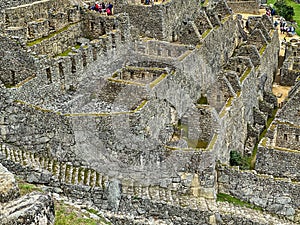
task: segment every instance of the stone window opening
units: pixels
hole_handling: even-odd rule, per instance
[[[176,40],[176,36],[174,30],[172,33],[172,42],[175,42]]]
[[[60,79],[64,79],[64,72],[62,62],[59,62],[58,67],[59,67],[59,71]]]
[[[298,143],[299,141],[299,135],[295,135],[295,138]]]
[[[95,27],[95,23],[93,21],[92,23],[91,21],[90,26],[91,31],[93,31]]]
[[[168,50],[168,56],[171,57],[172,55],[171,54],[171,50],[168,49],[167,52]]]
[[[97,49],[95,48],[93,48],[93,60],[96,61],[97,59]]]
[[[15,71],[13,70],[11,70],[11,79],[14,86],[16,83],[16,78]]]
[[[112,38],[112,48],[116,48],[115,34],[111,34]]]
[[[74,58],[71,59],[72,65],[71,72],[74,73],[76,73],[76,63]]]
[[[287,140],[287,134],[284,134],[284,140],[288,141]]]
[[[157,51],[158,56],[161,56],[162,55],[162,51],[163,50],[159,49]]]
[[[82,55],[83,65],[83,67],[86,67],[87,65],[86,55],[84,52]]]
[[[46,68],[46,72],[47,78],[49,83],[52,83],[52,77],[50,68]]]
[[[240,73],[240,68],[238,66],[236,72],[239,73]]]
[[[297,56],[297,52],[294,52],[294,56]]]

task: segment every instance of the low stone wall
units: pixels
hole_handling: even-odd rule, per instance
[[[189,224],[208,224],[209,220],[214,219],[214,212],[209,210],[206,205],[204,198],[199,198],[198,187],[192,185],[192,191],[182,192],[188,183],[196,177],[198,180],[198,176],[193,173],[185,173],[182,177],[187,180],[180,180],[180,178],[173,178],[173,183],[170,187],[165,187],[154,185],[145,186],[133,180],[127,179],[120,180],[103,175],[87,167],[74,166],[68,163],[60,163],[56,161],[42,157],[37,156],[29,152],[18,150],[14,150],[1,145],[0,154],[0,161],[15,173],[21,176],[28,182],[48,185],[48,191],[57,192],[66,196],[82,200],[91,201],[100,209],[114,212],[131,217],[140,216],[147,218],[155,217],[176,224],[182,224],[182,222]],[[118,221],[116,218],[111,221]],[[201,197],[204,197],[202,192]],[[182,182],[183,186],[179,183]]]
[[[32,193],[18,198],[20,194],[18,186],[13,174],[10,172],[0,163],[0,205],[1,203],[0,212],[0,224],[3,225],[27,225],[34,224],[53,225],[54,223],[54,203],[51,194]],[[2,162],[3,157],[0,152],[0,162]],[[7,164],[5,159],[3,164]]]
[[[294,180],[300,181],[300,170],[299,172],[300,164],[300,152],[296,151],[289,150],[287,149],[283,150],[278,149],[278,150],[267,147],[259,146],[257,153],[255,169],[260,173],[272,175],[276,177],[285,177],[290,178]]]
[[[185,45],[174,44],[167,42],[152,40],[142,40],[140,41],[135,43],[136,47],[136,51],[141,54],[144,54],[153,56],[178,58],[189,50],[193,50],[191,48]]]
[[[259,206],[268,211],[287,218],[296,222],[299,222],[300,216],[300,204],[298,200],[300,197],[300,183],[282,179],[275,179],[271,176],[257,174],[253,171],[241,171],[236,168],[221,166],[218,169],[218,189],[219,193],[226,193],[244,201],[249,202],[257,206]]]

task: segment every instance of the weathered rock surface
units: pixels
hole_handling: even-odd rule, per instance
[[[54,203],[52,198],[50,194],[49,195],[33,192],[18,199],[7,203],[2,204],[0,210],[0,224],[3,225],[50,225],[54,224]]]
[[[11,173],[4,167],[0,163],[0,203],[8,202],[9,201],[14,199],[19,196],[19,190],[15,179],[12,173]]]
[[[218,224],[238,224],[249,225],[247,224],[264,225],[274,224],[279,225],[290,225],[297,224],[290,221],[281,219],[275,216],[273,216],[265,212],[263,212],[243,207],[238,207],[228,203],[224,202],[218,202],[218,207],[220,215],[218,218]]]

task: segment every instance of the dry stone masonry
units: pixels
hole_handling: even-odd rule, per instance
[[[9,224],[24,225],[36,224],[45,225],[54,225],[54,203],[51,194],[43,194],[35,192],[19,197],[20,193],[13,174],[8,171],[5,167],[0,164],[0,182],[1,186],[0,195],[0,223],[3,225],[11,225]]]
[[[124,0],[114,2],[114,14],[110,16],[85,8],[82,1],[54,0],[1,2],[0,7],[0,162],[9,170],[23,177],[28,182],[46,185],[49,191],[91,202],[115,224],[268,224],[268,220],[278,224],[292,224],[300,222],[299,189],[299,147],[298,141],[299,125],[295,104],[298,94],[296,46],[287,46],[286,59],[281,71],[282,81],[294,86],[290,94],[290,99],[280,111],[259,145],[255,171],[242,171],[229,168],[230,151],[236,151],[243,155],[250,155],[277,107],[277,99],[272,93],[273,78],[278,66],[279,38],[271,19],[267,15],[248,17],[249,30],[244,29],[242,17],[232,14],[239,6],[234,7],[229,4],[247,4],[251,10],[256,10],[259,4],[253,1],[239,2],[212,1],[204,4],[197,0],[186,1],[176,0],[157,2],[152,6]],[[228,194],[262,208],[266,211],[262,213],[233,206],[227,207],[216,201],[218,192]],[[6,201],[15,196],[16,186],[11,176],[5,176],[5,182],[12,187],[0,195]],[[44,213],[52,209],[50,197],[39,197],[32,193],[32,198],[43,201],[47,204],[39,214],[32,214],[34,218],[45,219]],[[7,211],[14,210],[15,204],[7,205]],[[243,217],[246,212],[257,216]],[[93,5],[94,1],[85,1],[86,5]],[[234,209],[239,211],[233,216]]]

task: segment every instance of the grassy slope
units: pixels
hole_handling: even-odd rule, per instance
[[[295,16],[294,14],[293,19],[297,22],[298,26],[297,28],[296,26],[296,31],[299,36],[300,34],[300,4],[298,4],[295,2],[291,0],[286,0],[287,5],[289,5],[293,7],[294,8]],[[273,4],[274,5],[276,1],[277,0],[268,0],[267,2],[268,6],[269,4]]]

